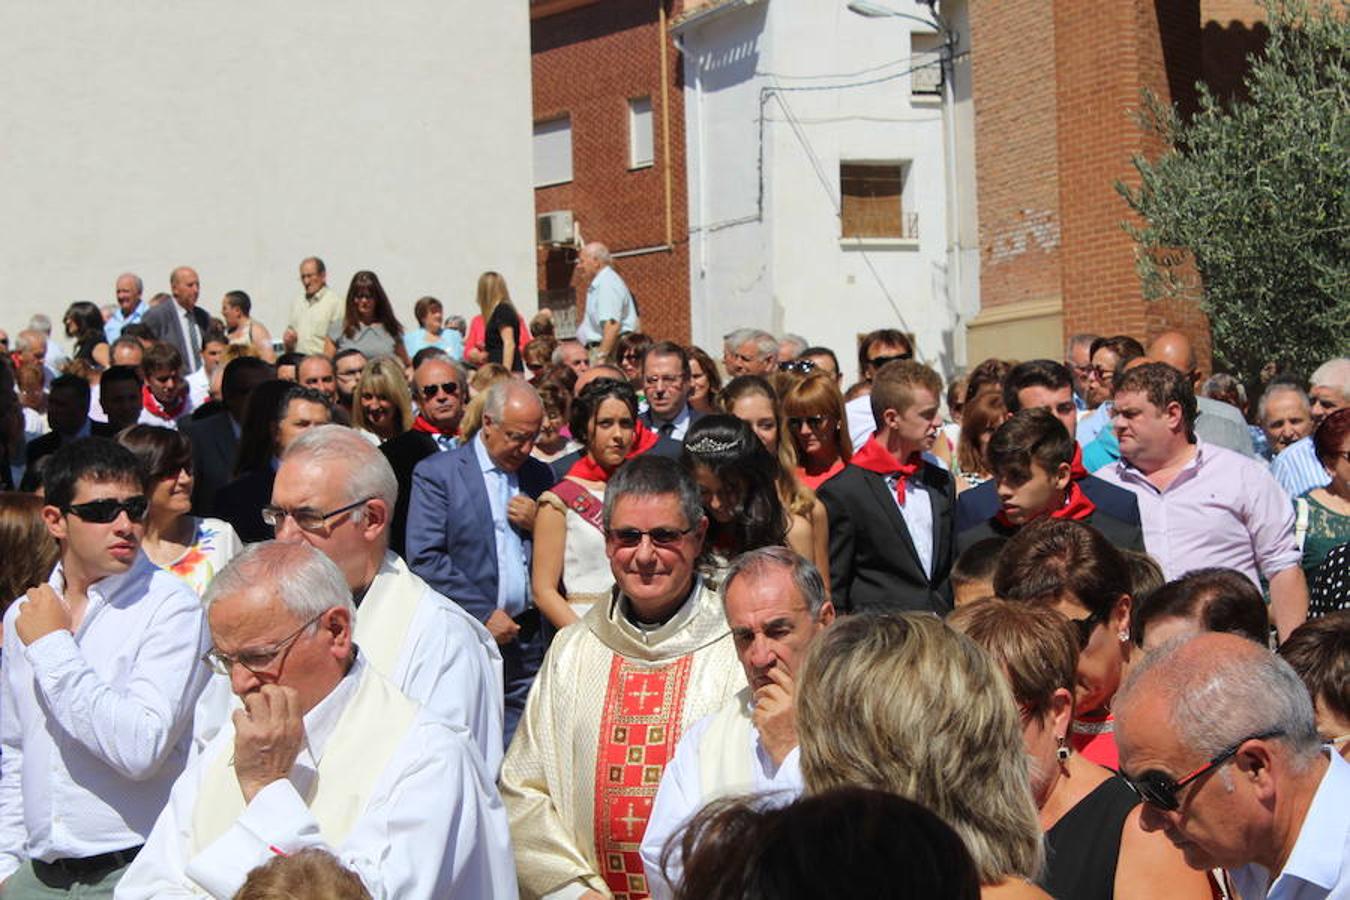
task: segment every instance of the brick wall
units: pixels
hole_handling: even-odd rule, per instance
[[[568,113],[571,119],[573,146],[573,181],[535,190],[537,212],[571,209],[586,241],[601,240],[614,252],[663,245],[666,241],[666,204],[663,123],[669,121],[672,181],[670,195],[674,249],[617,260],[615,266],[638,299],[645,333],[687,342],[690,330],[684,118],[679,54],[659,26],[659,0],[604,0],[561,13],[536,18],[531,22],[534,116],[537,122]],[[629,171],[628,99],[648,95],[652,102],[654,166]],[[538,276],[541,291],[569,278],[571,267],[540,249]],[[661,83],[664,78],[668,87],[669,113],[663,117]],[[671,17],[679,13],[679,0],[666,0],[666,14]],[[660,41],[667,43],[667,69],[661,70]],[[576,284],[579,305],[586,285]]]

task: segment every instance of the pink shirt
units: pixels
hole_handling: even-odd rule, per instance
[[[1210,566],[1237,569],[1259,586],[1258,573],[1268,578],[1300,563],[1301,554],[1294,540],[1295,514],[1287,495],[1262,462],[1214,445],[1197,442],[1197,453],[1164,491],[1160,491],[1123,458],[1095,472],[1096,476],[1133,492],[1137,498],[1146,549],[1160,564],[1167,579],[1172,580],[1192,570]]]

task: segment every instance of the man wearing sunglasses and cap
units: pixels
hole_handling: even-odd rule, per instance
[[[560,632],[551,645],[502,768],[501,787],[509,818],[522,896],[583,898],[648,894],[639,848],[644,835],[659,780],[679,738],[691,724],[724,706],[746,683],[720,599],[694,570],[707,528],[696,483],[676,461],[648,453],[631,459],[615,471],[605,493],[603,520],[607,554],[616,584],[607,602],[594,604],[581,622]]]
[[[1350,894],[1350,763],[1321,745],[1308,692],[1291,667],[1266,648],[1238,635],[1207,633],[1156,650],[1135,667],[1117,696],[1115,706],[1121,775],[1144,802],[1140,823],[1147,830],[1162,830],[1196,869],[1226,869],[1242,898],[1344,898]]]
[[[85,438],[60,447],[46,462],[44,521],[60,548],[59,562],[48,581],[14,603],[4,616],[5,652],[0,667],[0,755],[0,872],[5,897],[110,896],[124,869],[135,858],[187,760],[193,705],[209,674],[198,660],[210,644],[200,603],[189,585],[151,563],[139,548],[147,502],[145,473],[133,453],[104,438]]]

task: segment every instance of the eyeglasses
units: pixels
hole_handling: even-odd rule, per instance
[[[911,360],[913,356],[912,352],[902,353],[903,354],[878,356],[873,358],[868,358],[869,365],[878,369],[889,363],[904,360]]]
[[[606,533],[607,537],[620,547],[627,548],[634,548],[640,545],[644,537],[649,537],[655,546],[668,547],[678,544],[683,537],[695,530],[694,527],[683,529],[667,527],[659,527],[649,530],[644,530],[633,528],[609,529]]]
[[[818,368],[817,364],[812,360],[808,359],[796,359],[779,363],[779,371],[805,375],[809,374]]]
[[[1098,366],[1089,366],[1086,372],[1087,377],[1094,378],[1099,381],[1105,382],[1113,380],[1114,376],[1114,371]]]
[[[1103,620],[1104,616],[1098,612],[1093,612],[1086,617],[1079,619],[1075,618],[1069,620],[1075,627],[1077,631],[1079,650],[1084,649],[1090,641],[1091,635],[1097,624]]]
[[[430,384],[424,385],[420,388],[420,392],[423,399],[430,400],[437,396],[438,392],[443,392],[448,396],[458,396],[459,386],[457,382],[450,382],[441,384]]]
[[[143,495],[136,495],[122,500],[111,498],[97,500],[79,504],[71,504],[63,508],[64,513],[72,513],[86,522],[98,524],[114,523],[124,511],[131,522],[139,522],[143,520],[148,510],[148,499]]]
[[[1117,773],[1143,802],[1163,811],[1175,811],[1181,806],[1177,794],[1181,789],[1212,771],[1233,757],[1244,743],[1253,740],[1264,740],[1285,736],[1283,729],[1273,729],[1244,738],[1213,757],[1204,765],[1178,780],[1174,781],[1168,776],[1157,772],[1146,772],[1134,779],[1123,772]]]
[[[213,647],[200,658],[215,674],[227,676],[231,674],[234,665],[238,664],[256,676],[263,677],[276,677],[284,666],[286,655],[302,633],[316,623],[327,609],[309,620],[299,628],[272,646],[252,651],[245,651],[235,655],[224,654]],[[279,654],[281,658],[275,672],[267,672],[268,668]]]
[[[797,430],[801,428],[803,424],[807,425],[813,430],[819,430],[825,426],[827,422],[832,420],[832,416],[822,415],[812,415],[814,416],[792,417],[788,417],[787,421],[790,429]]]
[[[367,497],[326,513],[307,509],[302,509],[291,511],[275,505],[264,506],[261,511],[261,517],[264,523],[276,530],[280,528],[287,517],[292,518],[301,530],[311,532],[322,531],[329,519],[350,511],[374,499],[374,497]]]

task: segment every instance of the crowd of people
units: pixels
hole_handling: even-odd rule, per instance
[[[1185,334],[1073,336],[1060,359],[986,359],[946,384],[905,332],[878,328],[841,351],[748,327],[726,335],[719,355],[642,331],[638,306],[603,244],[587,244],[577,258],[584,303],[575,336],[561,335],[547,312],[526,321],[497,272],[481,275],[469,321],[424,295],[406,329],[375,272],[357,271],[342,297],[315,256],[300,263],[301,286],[277,340],[239,289],[206,311],[196,270],[180,266],[150,301],[134,273],[115,279],[115,304],[72,303],[60,342],[36,315],[0,361],[0,896],[431,898],[1095,897],[1350,897],[1350,358],[1330,359],[1311,373],[1272,373],[1251,405],[1239,380],[1203,370]],[[845,385],[842,351],[859,375]]]

